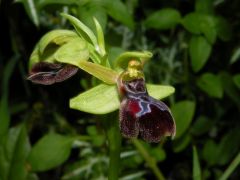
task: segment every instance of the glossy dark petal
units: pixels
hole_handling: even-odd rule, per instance
[[[77,73],[78,69],[77,67],[71,65],[67,65],[65,66],[61,69],[60,69],[56,75],[56,82],[61,82],[71,77]]]
[[[127,81],[120,80],[118,83],[118,88],[120,93],[123,100],[121,104],[120,113],[120,127],[122,134],[126,137],[136,137],[139,133],[142,138],[148,142],[159,142],[163,136],[174,136],[176,129],[174,120],[168,107],[161,101],[159,101],[149,96],[146,89],[145,82],[143,78],[140,78]]]
[[[34,64],[30,71],[30,75],[33,74],[40,72],[55,72],[62,68],[63,65],[59,63],[55,63],[43,62],[39,62],[35,64]]]
[[[138,114],[138,116],[140,134],[145,141],[150,142],[159,142],[163,136],[174,136],[176,131],[175,124],[174,120],[169,109],[164,103],[153,98],[149,96],[145,96],[140,98],[141,104],[141,110]]]
[[[33,74],[28,77],[28,80],[32,81],[34,83],[45,85],[50,85],[55,83],[55,79],[56,73],[46,72],[41,72]]]
[[[57,63],[39,62],[34,65],[31,70],[28,77],[28,80],[32,81],[34,83],[45,85],[49,85],[54,84],[54,83],[63,81],[71,77],[72,76],[77,73],[78,69],[77,67],[70,65],[66,65]]]
[[[123,136],[129,138],[137,137],[139,133],[139,126],[138,121],[136,115],[136,114],[140,109],[139,105],[137,101],[133,100],[124,99],[121,103],[120,112],[120,130]]]

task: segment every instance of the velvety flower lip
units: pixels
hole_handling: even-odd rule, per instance
[[[77,73],[78,69],[78,68],[72,65],[56,63],[43,62],[39,62],[39,63],[34,64],[29,73],[29,75],[27,79],[33,82],[34,83],[45,85],[51,85],[58,82],[61,82],[71,77]]]
[[[149,96],[145,86],[145,82],[143,78],[138,78],[128,81],[120,80],[118,85],[122,99],[121,103],[120,112],[120,129],[123,136],[129,138],[134,138],[140,135],[145,141],[150,142],[155,142],[155,143],[160,141],[162,137],[167,136],[174,136],[176,129],[174,120],[169,109],[166,104],[161,101],[157,100],[150,96]]]

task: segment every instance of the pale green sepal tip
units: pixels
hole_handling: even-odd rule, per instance
[[[163,85],[147,84],[147,88],[149,95],[157,99],[162,99],[169,96],[175,92],[175,88],[172,86]]]

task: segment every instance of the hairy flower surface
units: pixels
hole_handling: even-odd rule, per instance
[[[121,97],[120,116],[120,129],[123,136],[128,138],[132,138],[136,137],[140,134],[141,137],[148,142],[159,142],[163,136],[174,136],[176,129],[174,120],[169,109],[166,104],[150,96],[149,95],[146,88],[144,79],[140,64],[138,66],[138,62],[130,62],[129,65],[128,70],[122,73],[119,78],[118,83],[118,89]]]

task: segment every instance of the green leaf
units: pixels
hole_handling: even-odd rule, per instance
[[[215,17],[215,21],[217,34],[219,38],[223,41],[229,41],[231,39],[232,35],[232,31],[231,24],[224,18],[220,16],[216,16],[218,17]]]
[[[104,135],[99,133],[96,127],[97,126],[88,126],[87,128],[87,132],[90,136],[92,140],[92,142],[95,146],[99,146],[103,145],[105,141],[105,137]]]
[[[194,72],[197,72],[203,68],[207,61],[211,53],[212,46],[211,48],[211,46],[204,37],[200,36],[192,36],[192,37],[189,44],[189,50],[191,61],[192,68]]]
[[[119,0],[105,0],[104,3],[105,3],[104,6],[106,10],[107,13],[114,19],[122,23],[127,26],[131,29],[135,28],[134,27],[134,23],[132,15],[129,13],[127,8],[125,4]]]
[[[31,170],[35,172],[38,171],[45,171],[53,168],[58,166],[64,162],[65,161],[66,161],[70,154],[71,149],[74,138],[72,137],[67,137],[62,135],[56,134],[47,134],[38,141],[33,147],[28,158],[31,168]]]
[[[204,35],[209,42],[209,43],[213,44],[216,40],[217,33],[216,22],[215,17],[210,15],[203,14],[197,13],[193,12],[195,13],[190,13],[183,18],[182,23],[182,24],[186,30],[187,29],[190,32],[197,35],[204,34]]]
[[[58,29],[60,30],[53,30],[47,33],[43,36],[39,42],[39,51],[42,55],[46,47],[51,43],[53,43],[57,45],[60,45],[64,44],[73,38],[77,37],[77,34],[75,32],[68,30],[62,30]]]
[[[195,135],[196,136],[200,136],[208,132],[209,132],[209,130],[213,127],[214,121],[213,121],[207,117],[203,116],[199,116],[194,123],[191,128],[191,134]]]
[[[166,158],[166,153],[162,147],[157,147],[153,148],[150,148],[150,152],[149,152],[152,157],[155,157],[153,158],[157,160],[156,161],[160,162],[165,160]]]
[[[234,170],[239,166],[240,162],[240,151],[235,158],[233,160],[226,170],[224,172],[220,178],[218,179],[221,180],[227,180]]]
[[[201,171],[198,155],[197,150],[195,146],[193,148],[193,180],[201,180]]]
[[[3,73],[1,88],[1,92],[0,107],[0,146],[4,139],[7,134],[9,126],[10,118],[9,106],[8,102],[9,90],[9,84],[10,78],[12,74],[18,59],[18,57],[16,56],[12,58],[11,58],[5,67]]]
[[[108,20],[107,14],[103,6],[104,2],[102,1],[89,1],[86,5],[82,6],[79,6],[78,10],[78,14],[80,18],[81,16],[81,21],[87,26],[95,33],[96,27],[93,18],[96,18],[103,29],[105,29],[105,28],[107,24],[107,18]]]
[[[89,58],[89,53],[87,43],[83,39],[79,38],[76,38],[63,45],[58,49],[54,55],[55,60],[62,63],[73,64],[71,65],[79,66],[79,62],[83,61],[87,61]]]
[[[222,82],[222,85],[224,89],[224,91],[228,97],[230,97],[233,102],[237,104],[236,105],[240,108],[240,97],[238,88],[236,87],[233,81],[232,77],[229,73],[225,72],[222,72],[219,74]]]
[[[215,1],[209,0],[196,0],[195,3],[195,11],[201,13],[208,14],[212,14],[214,13],[214,9],[213,2]]]
[[[239,139],[240,135],[240,132],[238,128],[233,128],[229,133],[225,134],[221,140],[220,144],[218,146],[218,150],[217,152],[218,156],[217,163],[220,165],[225,165],[230,162],[230,161],[239,151],[240,147],[240,143]]]
[[[177,139],[173,141],[173,151],[176,153],[183,151],[190,143],[191,141],[191,136],[188,134],[184,134],[184,135]]]
[[[233,80],[236,86],[240,89],[240,74],[235,75],[233,76]]]
[[[7,179],[16,180],[25,180],[27,175],[26,160],[27,157],[30,151],[30,146],[25,125],[24,126],[23,124],[16,127],[11,128],[9,131],[7,140],[5,144],[0,145],[0,179],[3,180],[9,180]]]
[[[214,16],[206,15],[202,17],[202,21],[200,23],[200,29],[203,34],[210,44],[214,44],[216,40],[217,36],[217,31],[215,22],[215,18]]]
[[[194,34],[200,34],[201,32],[200,23],[202,20],[202,16],[204,15],[197,13],[189,13],[183,18],[182,23],[182,24],[186,30],[187,29],[190,32]]]
[[[197,83],[198,87],[210,96],[213,97],[218,98],[222,98],[223,94],[223,89],[222,85],[221,80],[218,76],[211,73],[205,73],[198,79]]]
[[[188,128],[191,123],[192,120],[195,112],[195,102],[185,100],[187,101],[182,101],[178,102],[171,107],[172,112],[176,122],[176,139],[182,136]]]
[[[95,35],[94,34],[91,29],[90,29],[85,25],[78,19],[73,16],[72,16],[68,14],[62,13],[61,15],[70,21],[71,23],[74,27],[77,32],[80,36],[81,37],[85,40],[89,42],[90,44],[95,45],[93,46],[97,49],[98,48],[97,39]]]
[[[150,15],[145,21],[144,23],[146,27],[148,27],[163,30],[173,28],[180,22],[181,18],[180,12],[175,9],[169,8],[165,8],[160,10],[159,10]]]
[[[70,100],[70,108],[94,114],[106,114],[114,111],[118,109],[120,104],[119,99],[119,98],[116,86],[104,84],[101,84],[97,86],[85,92],[84,92]],[[163,98],[167,96],[168,96],[174,92],[174,88],[170,86],[152,85],[147,84],[147,88],[150,95],[157,99]]]
[[[96,27],[97,34],[97,38],[100,50],[100,53],[103,57],[106,53],[105,48],[105,45],[104,34],[101,26],[96,18],[94,18],[94,22]]]
[[[66,0],[68,1],[64,0],[40,0],[36,1],[36,7],[39,9],[41,9],[48,5],[53,5],[51,4],[60,5],[71,5],[75,4],[78,5],[79,3],[79,1],[77,0]]]
[[[240,47],[239,47],[235,50],[234,51],[232,55],[230,60],[230,64],[232,64],[239,60],[240,58]]]
[[[39,26],[39,20],[38,13],[36,8],[35,1],[33,0],[17,0],[14,2],[21,2],[23,4],[26,11],[28,15],[32,21],[36,26]]]
[[[203,148],[203,153],[202,151],[203,158],[207,163],[210,166],[215,165],[218,160],[218,155],[217,150],[218,152],[218,147],[216,143],[211,139],[210,139],[206,141]]]

